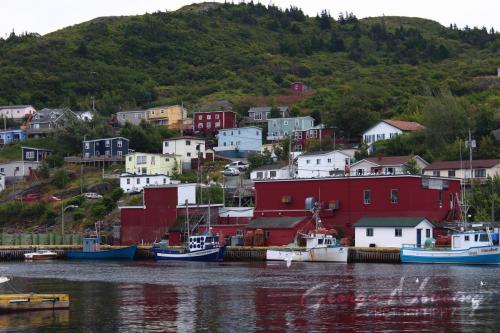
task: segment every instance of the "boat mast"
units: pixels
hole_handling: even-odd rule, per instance
[[[186,209],[185,214],[185,220],[187,232],[187,241],[185,243],[187,246],[189,243],[190,233],[189,218],[188,203],[188,199],[186,199],[185,202]]]

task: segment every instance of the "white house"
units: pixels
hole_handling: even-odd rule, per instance
[[[5,180],[5,175],[1,173],[0,174],[0,191],[1,193],[4,189],[5,191],[5,185],[6,187]]]
[[[254,153],[260,152],[262,147],[262,129],[254,126],[248,126],[250,127],[234,128],[220,129],[217,135],[218,143],[217,147],[214,147],[214,150],[221,155],[232,158],[242,158]]]
[[[29,176],[31,171],[37,170],[41,164],[39,162],[23,161],[12,161],[14,162],[0,163],[0,171],[4,176],[6,181],[14,181],[21,180],[24,176]]]
[[[350,175],[354,176],[375,175],[386,175],[405,174],[407,165],[412,157],[410,156],[395,156],[385,157],[379,156],[381,157],[368,157],[352,164],[350,168]],[[430,164],[419,156],[413,156],[420,170],[422,170]]]
[[[279,179],[287,179],[292,178],[295,173],[295,166],[292,166],[291,171],[288,165],[278,164],[274,164],[272,165],[265,165],[255,169],[251,172],[250,177],[251,180]]]
[[[350,156],[339,150],[332,151],[324,151],[308,152],[298,156],[297,159],[297,178],[311,178],[328,177],[344,175],[346,169],[348,169],[350,164]]]
[[[90,121],[92,120],[94,116],[94,112],[89,110],[85,111],[73,111],[73,112],[79,120],[84,121]]]
[[[408,245],[424,246],[427,239],[433,238],[433,231],[434,225],[424,217],[365,217],[360,219],[354,224],[355,232],[355,247],[390,247],[401,248],[403,244]]]
[[[151,175],[143,175],[127,173],[120,174],[120,186],[122,190],[126,193],[135,193],[142,192],[145,186],[154,186],[171,184],[170,177],[161,174]]]
[[[492,178],[496,176],[500,175],[500,159],[490,159],[488,160],[472,160],[472,169],[469,161],[441,161],[435,162],[425,167],[424,172],[425,175],[441,177],[453,177],[460,178],[464,182],[468,183],[473,179],[483,183],[490,177]],[[471,175],[471,168],[472,170],[472,178]]]
[[[189,162],[193,158],[197,158],[199,151],[205,159],[206,155],[205,140],[200,138],[188,136],[180,136],[182,137],[170,138],[163,141],[163,154],[168,154],[181,155],[185,162]]]
[[[0,106],[0,118],[10,118],[16,120],[23,120],[26,116],[35,114],[36,113],[36,109],[30,105],[12,105],[10,106]]]
[[[374,152],[374,148],[373,144],[378,141],[391,139],[403,133],[408,132],[412,132],[419,131],[425,128],[420,123],[404,121],[394,120],[383,120],[378,123],[364,132],[363,135],[363,141],[368,145],[369,149],[368,148],[369,153]]]

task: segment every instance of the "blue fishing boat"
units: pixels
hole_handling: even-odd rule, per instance
[[[490,265],[495,265],[500,264],[500,247],[498,244],[498,234],[494,234],[490,232],[489,227],[484,230],[459,231],[451,235],[451,248],[433,248],[435,247],[421,248],[412,246],[408,247],[403,246],[401,249],[401,261],[404,263],[429,263],[452,264],[467,264]]]
[[[99,244],[99,237],[87,237],[83,239],[83,251],[70,251],[66,253],[67,259],[101,260],[132,260],[134,257],[137,249],[136,245],[118,249],[101,250]]]
[[[186,261],[223,262],[226,245],[220,246],[218,236],[208,233],[203,235],[195,235],[189,236],[189,240],[186,248],[177,250],[167,249],[166,242],[154,243],[152,250],[156,260]]]

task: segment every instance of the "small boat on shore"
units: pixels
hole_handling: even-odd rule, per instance
[[[57,257],[57,253],[53,251],[49,250],[44,250],[40,249],[38,250],[33,252],[27,253],[24,254],[25,259],[28,260],[45,260],[54,259]]]
[[[186,248],[177,250],[173,249],[169,249],[166,247],[166,243],[154,243],[152,250],[156,260],[186,261],[223,262],[226,245],[221,246],[219,243],[218,237],[209,233],[203,235],[195,235],[189,236],[189,241]]]
[[[447,248],[437,248],[433,247],[427,248],[421,248],[413,246],[403,246],[401,249],[401,263],[408,263],[458,264],[495,265],[500,264],[500,247],[498,244],[498,234],[492,234],[488,228],[485,230],[473,230],[457,232],[451,235],[451,247]]]
[[[0,294],[0,313],[7,312],[27,311],[42,310],[46,310],[65,309],[69,308],[69,294],[48,294],[26,293],[27,294],[16,293],[12,294]]]
[[[83,239],[83,251],[70,251],[66,253],[67,259],[101,260],[131,260],[134,258],[137,248],[136,244],[131,246],[117,249],[101,250],[98,237],[87,237]]]

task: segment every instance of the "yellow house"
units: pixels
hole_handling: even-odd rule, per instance
[[[182,155],[166,154],[153,154],[136,152],[126,155],[125,171],[130,174],[147,175],[161,175],[172,176],[175,172],[182,173]]]
[[[161,125],[166,126],[171,129],[179,129],[183,121],[187,119],[187,110],[178,104],[173,106],[163,106],[151,108],[147,110],[147,121],[156,125]]]

